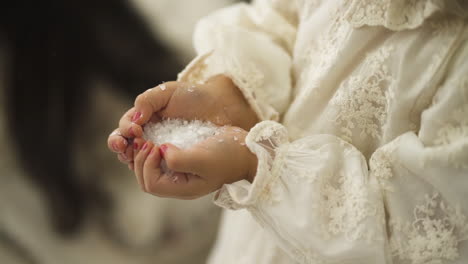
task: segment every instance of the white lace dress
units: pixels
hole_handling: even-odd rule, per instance
[[[458,0],[295,1],[291,0],[264,0],[251,5],[241,4],[217,12],[199,22],[194,37],[195,47],[199,55],[179,76],[180,80],[201,82],[216,74],[224,74],[231,77],[263,121],[252,129],[247,138],[247,147],[258,156],[258,171],[254,182],[241,181],[223,186],[214,202],[226,209],[217,243],[209,263],[263,264],[286,263],[354,263],[361,264],[392,263],[468,263],[468,1]]]

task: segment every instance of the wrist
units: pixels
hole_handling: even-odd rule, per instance
[[[246,180],[250,182],[250,183],[254,183],[253,182],[257,173],[258,159],[256,155],[252,153],[250,153],[249,162],[249,168],[247,173]]]
[[[223,102],[224,108],[223,110],[227,117],[231,122],[232,125],[240,127],[247,131],[260,121],[256,114],[251,107],[244,95],[231,78],[225,75],[219,75],[211,77],[206,83],[210,85],[211,89],[215,90],[214,94],[217,94],[220,101]]]

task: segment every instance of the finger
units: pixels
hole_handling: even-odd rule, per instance
[[[132,145],[133,145],[133,159],[134,161],[139,152],[141,148],[142,148],[146,141],[144,139],[140,138],[135,138]]]
[[[161,170],[160,166],[161,158],[159,152],[159,147],[155,145],[154,145],[148,155],[144,163],[143,168],[143,175],[145,187],[145,191],[150,193],[157,194],[155,191],[156,191],[156,186],[157,182],[161,175]]]
[[[174,172],[170,177],[165,174],[161,176],[156,181],[151,178],[147,185],[148,192],[156,195],[169,198],[188,199],[194,199],[200,197],[209,193],[212,188],[210,188],[207,181],[200,177],[192,174],[182,173],[178,172]]]
[[[124,153],[127,158],[127,163],[129,163],[133,162],[134,157],[133,152],[134,151],[133,146],[128,146],[126,149],[126,151]]]
[[[146,191],[152,194],[163,197],[185,199],[194,199],[208,193],[209,188],[207,182],[197,175],[181,172],[176,172],[172,170],[164,172],[161,165],[163,152],[160,149],[160,147],[154,146],[147,158],[144,165],[144,179]]]
[[[133,162],[133,148],[128,146],[124,153],[118,153],[117,158],[118,156],[119,161],[125,164],[128,164]]]
[[[132,144],[132,150],[133,148],[132,155],[132,159],[131,160],[133,164],[135,160],[141,148],[142,148],[146,141],[144,139],[140,138],[135,138]],[[133,169],[131,170],[134,170],[135,166],[134,164],[132,167]]]
[[[127,158],[126,154],[122,153],[119,153],[117,156],[118,160],[122,163],[124,164],[128,164],[128,156]]]
[[[143,170],[144,164],[149,153],[153,146],[153,143],[149,141],[146,141],[141,148],[136,157],[134,161],[135,172],[137,179],[137,180],[141,188],[145,191],[146,191],[145,186],[143,175]]]
[[[122,136],[129,138],[141,137],[143,134],[143,130],[141,126],[133,122],[132,121],[136,113],[135,108],[132,108],[126,112],[119,121],[119,130]]]
[[[164,144],[160,146],[160,151],[162,156],[165,160],[169,169],[173,171],[189,173],[199,175],[203,175],[208,160],[207,153],[198,148],[196,149],[190,149],[182,150],[171,144]]]
[[[204,175],[209,165],[208,153],[201,149],[202,148],[182,150],[171,144],[164,144],[159,147],[161,158],[164,158],[168,168],[176,173],[170,177],[165,174],[158,179],[157,183],[150,182],[147,187],[152,193],[156,193],[165,197],[172,197],[182,199],[194,199],[207,194],[215,189],[216,185],[197,175]]]
[[[169,101],[173,93],[181,83],[175,81],[164,83],[146,91],[138,96],[135,101],[134,112],[130,120],[138,125],[142,125],[148,122],[153,114],[159,111],[165,107]]]
[[[114,152],[117,153],[121,153],[125,152],[126,148],[127,148],[128,144],[127,140],[123,137],[122,137],[118,131],[119,130],[116,130],[110,134],[108,138],[107,144],[109,149]]]

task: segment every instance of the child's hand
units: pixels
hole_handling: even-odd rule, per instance
[[[184,199],[194,199],[210,193],[220,188],[224,184],[232,183],[244,179],[252,181],[256,172],[257,158],[245,145],[244,140],[247,132],[241,129],[233,127],[224,127],[219,135],[214,136],[186,150],[182,150],[170,144],[164,144],[159,147],[148,141],[139,138],[134,141],[138,147],[134,151],[135,173],[139,184],[144,191],[157,196]],[[160,165],[163,157],[169,169],[175,172],[171,175],[162,174]]]
[[[200,120],[209,121],[218,125],[233,125],[248,130],[258,122],[257,117],[239,90],[229,78],[221,75],[212,78],[204,84],[199,85],[195,85],[179,82],[170,82],[162,84],[139,95],[135,102],[135,106],[125,113],[122,117],[119,123],[119,128],[114,131],[108,138],[108,145],[109,149],[117,153],[120,161],[128,164],[132,168],[133,157],[131,143],[127,140],[143,136],[143,131],[142,126],[150,120],[157,121],[163,118],[180,118],[188,120],[198,119]]]

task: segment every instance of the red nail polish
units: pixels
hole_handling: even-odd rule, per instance
[[[148,146],[148,144],[146,141],[142,148],[142,151],[146,150]]]
[[[138,143],[134,142],[133,144],[133,148],[136,150],[137,150],[139,146],[138,147]]]
[[[136,122],[137,120],[141,118],[142,115],[141,112],[136,112],[133,116],[132,118],[132,122]]]
[[[133,130],[133,127],[130,127],[129,129],[129,133],[130,137],[135,137],[135,134]]]
[[[161,157],[165,157],[164,156],[168,148],[166,144],[165,146],[164,144],[160,146],[159,149],[159,150]]]

